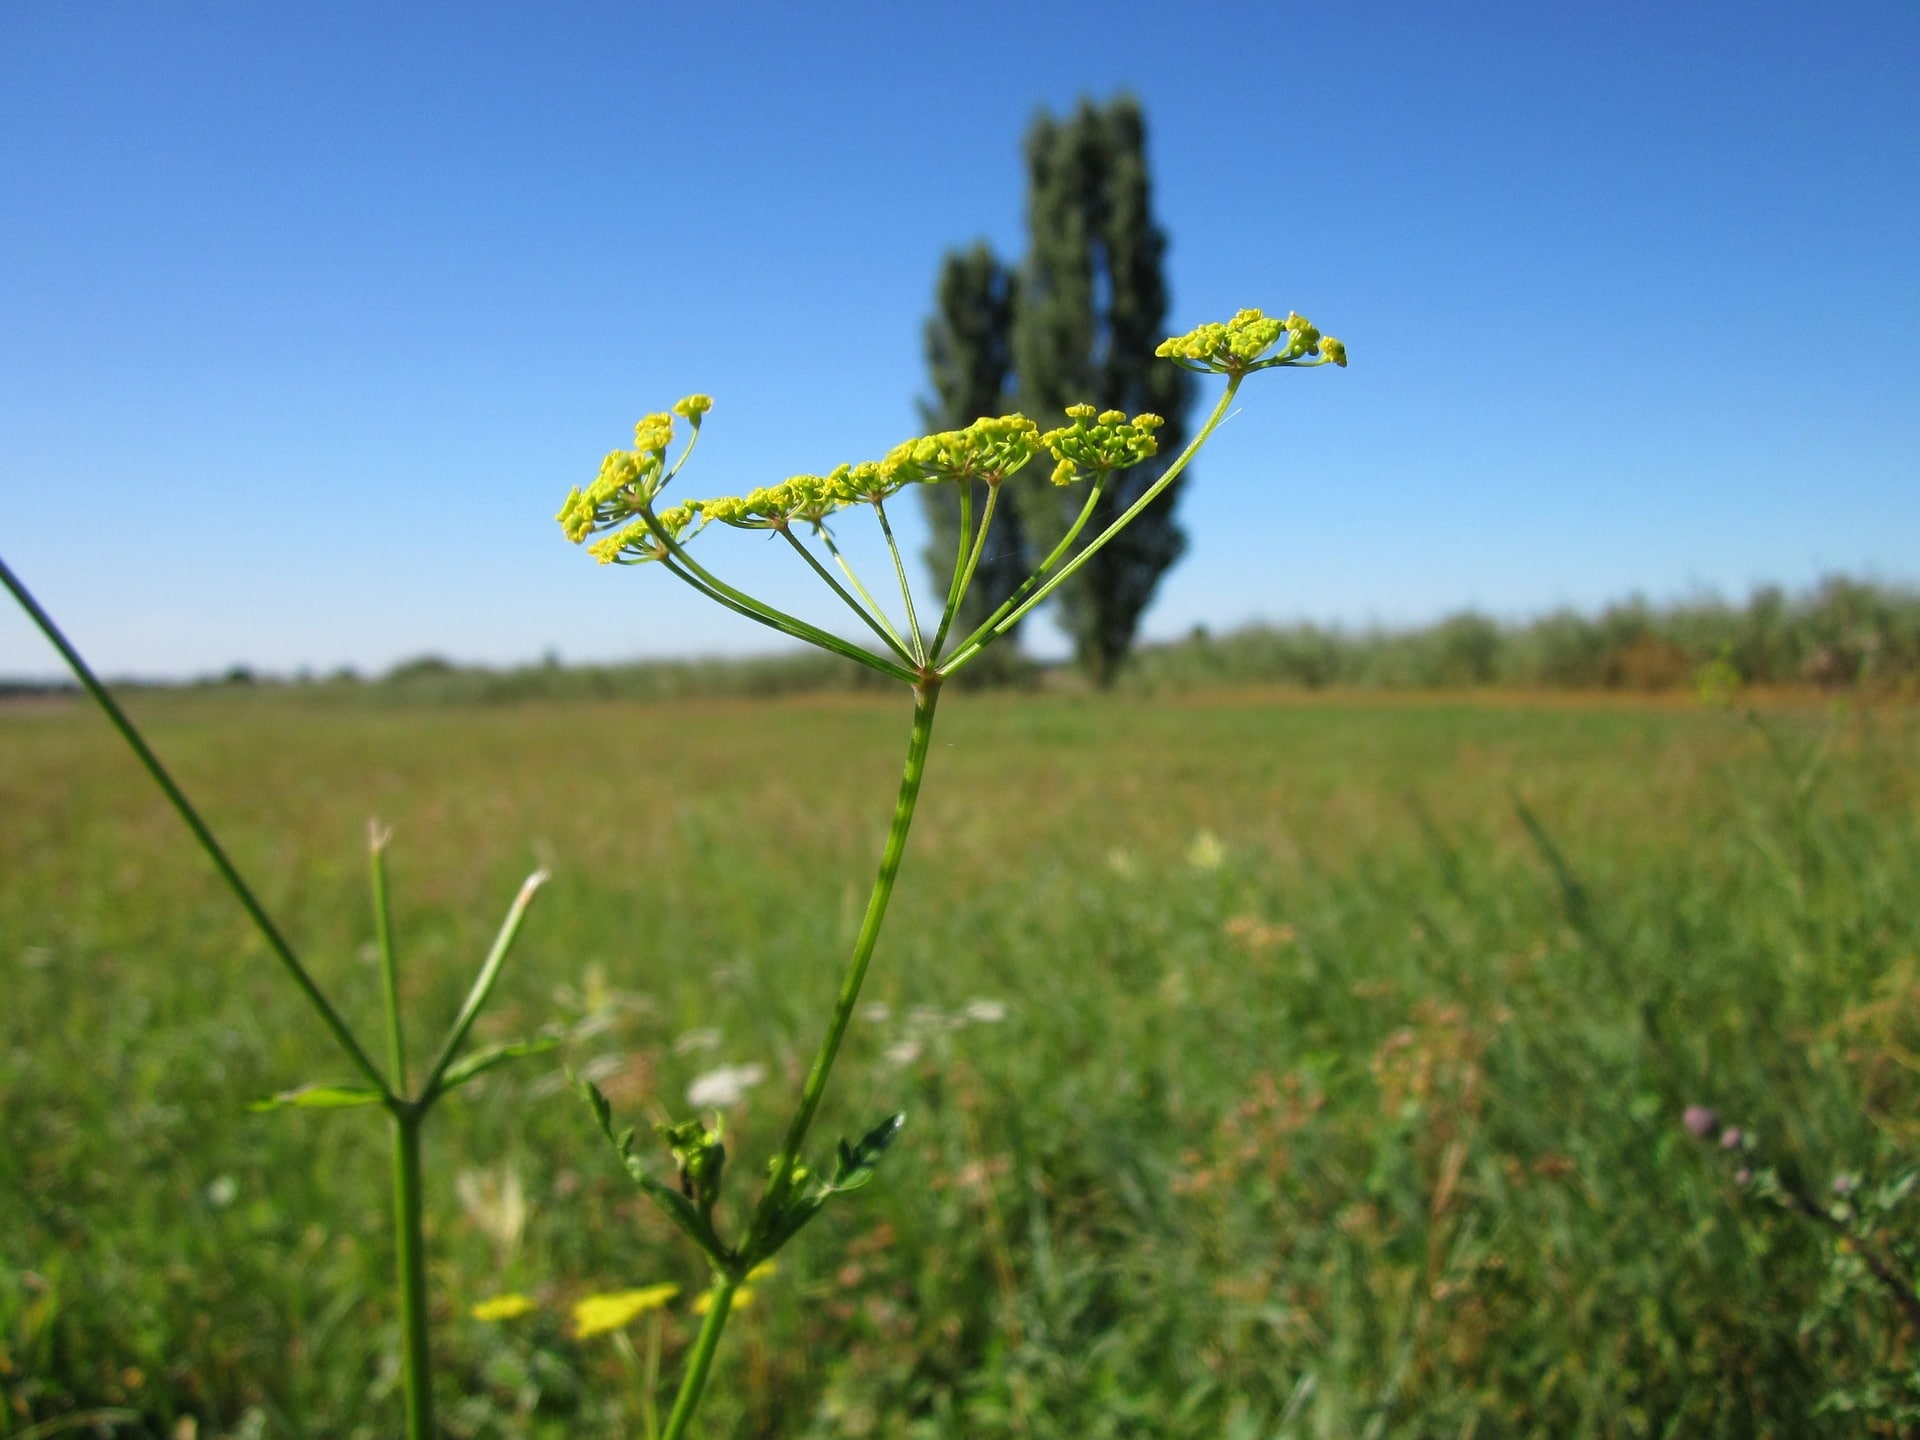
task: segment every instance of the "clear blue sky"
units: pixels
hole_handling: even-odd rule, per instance
[[[1475,604],[1501,615],[1777,580],[1799,586],[1834,568],[1911,582],[1920,564],[1920,5],[1888,4],[1432,4],[1054,5],[878,6],[250,3],[0,6],[0,550],[107,671],[162,676],[225,668],[379,667],[422,651],[496,662],[755,650],[772,638],[652,572],[600,568],[562,541],[550,515],[642,413],[698,388],[718,397],[689,489],[716,494],[876,454],[914,429],[922,325],[941,252],[984,235],[1007,255],[1022,249],[1020,137],[1036,109],[1130,86],[1145,102],[1178,329],[1247,305],[1300,310],[1350,344],[1352,369],[1268,375],[1199,466],[1182,509],[1193,543],[1147,620],[1154,635],[1263,617],[1400,623]],[[793,558],[748,541],[718,552],[747,582],[807,604]],[[51,674],[49,654],[20,618],[0,606],[0,674]]]

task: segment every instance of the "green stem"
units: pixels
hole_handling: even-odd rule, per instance
[[[916,687],[913,725],[896,806],[867,908],[842,982],[832,1019],[809,1071],[796,1112],[774,1165],[768,1189],[756,1215],[753,1230],[757,1232],[784,1200],[797,1161],[855,1007],[865,975],[875,949],[904,852],[925,767],[940,690],[937,682]]]
[[[821,526],[818,533],[832,556],[866,603],[864,607],[834,578],[793,532],[790,523],[779,527],[779,532],[824,582],[906,664],[918,664],[918,657],[909,650],[905,642],[838,549],[830,534]]]
[[[393,1174],[397,1282],[400,1294],[405,1408],[408,1440],[431,1440],[434,1431],[429,1342],[420,1145],[424,1109],[405,1101],[390,1106],[394,1135]]]
[[[642,520],[671,557],[666,568],[699,591],[759,623],[838,654],[911,684],[918,678],[914,672],[759,601],[718,579],[692,559],[680,544],[666,533],[649,506],[640,510]]]
[[[682,1383],[662,1436],[662,1440],[680,1440],[691,1420],[701,1398],[719,1340],[725,1326],[739,1280],[721,1275],[710,1293],[709,1310],[689,1357]]]
[[[999,485],[994,483],[989,489],[987,500],[982,510],[979,526],[959,583],[959,592],[962,598],[970,586],[984,551],[991,523],[996,509]]]
[[[880,933],[906,845],[929,750],[939,686],[936,680],[916,686],[913,726],[896,805],[865,916],[845,972],[832,1018],[806,1079],[798,1109],[789,1126],[766,1191],[748,1230],[748,1248],[787,1198],[795,1166],[850,1021]],[[695,1411],[741,1275],[720,1274],[717,1278],[709,1313],[695,1344],[662,1440],[679,1440]]]
[[[406,1059],[398,991],[397,964],[391,921],[385,855],[389,834],[374,819],[369,826],[369,853],[375,924],[382,974],[392,1091],[403,1098],[407,1093]]]
[[[956,664],[963,663],[994,638],[994,626],[1037,588],[1051,569],[1068,551],[1092,516],[1105,488],[1107,475],[1101,473],[1093,481],[1081,510],[1061,539],[1024,582],[971,634],[957,646],[942,667],[943,674]]]
[[[1236,375],[1229,378],[1227,386],[1209,419],[1167,471],[1151,486],[1097,538],[1086,546],[1063,568],[1030,597],[993,626],[994,634],[1003,633],[1068,579],[1122,530],[1180,474],[1223,419],[1243,377]]]
[[[384,1077],[308,973],[189,800],[109,692],[51,618],[1,559],[0,580],[50,641],[162,791],[254,923],[272,951],[357,1070],[384,1098],[393,1098]]]
[[[448,1032],[420,1092],[423,1106],[430,1106],[438,1096],[441,1082],[448,1067],[456,1057],[480,1011],[488,998],[506,958],[514,944],[526,914],[538,892],[548,878],[546,870],[536,870],[526,880],[512,903],[492,948]]]
[[[963,594],[961,578],[971,546],[972,483],[970,480],[959,484],[960,520],[958,547],[949,586],[949,593],[930,653],[937,661],[941,647],[957,614]]]
[[[912,637],[919,663],[924,665],[930,652],[926,646],[918,623],[909,583],[902,558],[881,500],[876,493],[872,502],[881,528],[891,553],[909,624],[909,632]]]

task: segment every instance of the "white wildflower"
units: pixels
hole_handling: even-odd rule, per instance
[[[715,1049],[721,1042],[721,1033],[717,1028],[705,1027],[688,1031],[676,1037],[672,1044],[673,1053],[677,1055],[686,1055],[694,1052]]]
[[[731,1108],[743,1100],[747,1091],[765,1078],[766,1066],[756,1063],[733,1066],[723,1066],[696,1076],[686,1093],[689,1105],[698,1110]]]

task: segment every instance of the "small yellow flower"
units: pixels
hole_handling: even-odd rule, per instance
[[[777,1261],[771,1259],[762,1262],[753,1267],[745,1277],[748,1282],[763,1280],[777,1274],[779,1269]]]
[[[1144,413],[1129,420],[1121,411],[1111,410],[1095,415],[1093,406],[1084,404],[1067,407],[1070,424],[1042,435],[1041,440],[1058,461],[1051,482],[1058,486],[1072,483],[1086,474],[1102,475],[1137,464],[1158,453],[1153,432],[1165,423],[1160,416]]]
[[[642,1314],[665,1305],[680,1293],[677,1284],[666,1283],[648,1287],[585,1297],[575,1304],[573,1314],[576,1338],[585,1339],[622,1329]]]
[[[694,394],[682,398],[672,407],[673,413],[689,420],[697,426],[702,416],[712,409],[713,402],[712,397],[705,394]]]
[[[507,1293],[483,1301],[472,1307],[471,1314],[473,1319],[485,1322],[501,1322],[518,1318],[538,1309],[535,1301],[523,1294],[517,1293]]]
[[[979,478],[995,486],[1026,464],[1041,447],[1037,426],[1021,414],[980,418],[966,428],[916,438],[896,446],[880,464],[895,485]]]
[[[673,432],[673,421],[671,415],[664,413],[654,413],[642,417],[635,427],[635,453],[651,452],[657,455],[663,453],[671,443]]]

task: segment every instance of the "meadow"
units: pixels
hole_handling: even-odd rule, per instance
[[[1723,1156],[1682,1129],[1687,1105],[1709,1104],[1822,1194],[1834,1176],[1894,1177],[1914,1153],[1920,992],[1920,717],[1908,706],[1779,698],[1756,717],[1672,698],[1191,690],[1128,696],[958,694],[947,701],[901,886],[814,1148],[903,1108],[908,1126],[877,1180],[796,1241],[735,1322],[702,1423],[708,1436],[1036,1437],[1727,1436],[1900,1433],[1874,1383],[1907,1363],[1899,1313],[1871,1287],[1840,1292],[1832,1237],[1740,1191]],[[906,699],[865,695],[387,704],[237,687],[135,696],[132,709],[322,980],[367,1034],[379,1031],[363,836],[373,814],[394,828],[390,860],[411,1014],[450,1014],[512,891],[535,864],[553,871],[483,1029],[498,1038],[559,1026],[561,1050],[491,1074],[447,1103],[428,1138],[429,1238],[444,1429],[459,1437],[636,1434],[630,1372],[609,1340],[572,1337],[568,1306],[583,1294],[675,1280],[684,1296],[657,1321],[668,1376],[690,1337],[699,1264],[615,1166],[562,1070],[591,1075],[632,1122],[733,1081],[726,1122],[742,1185],[774,1149],[777,1093],[795,1089],[863,903],[898,775]],[[200,855],[95,711],[57,697],[0,708],[0,1436],[42,1435],[84,1411],[121,1436],[378,1436],[397,1428],[384,1131],[365,1113],[250,1114],[247,1102],[343,1067]],[[509,1290],[541,1303],[512,1321],[473,1320],[472,1305]]]

